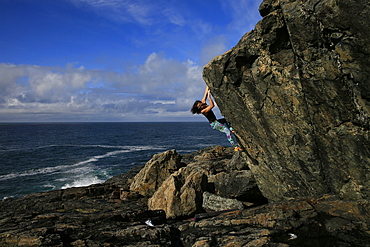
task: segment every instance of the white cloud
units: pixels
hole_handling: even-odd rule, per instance
[[[146,0],[138,0],[134,1],[130,0],[69,0],[74,4],[79,7],[83,8],[88,7],[92,10],[97,14],[106,18],[120,23],[124,23],[128,22],[135,23],[146,26],[150,26],[157,22],[166,20],[172,23],[180,26],[184,25],[184,21],[183,17],[172,8],[169,8],[170,2],[161,0],[156,1]],[[163,18],[163,16],[167,16],[168,19]]]
[[[64,101],[65,97],[71,98],[70,97],[71,94],[75,93],[76,89],[82,89],[87,82],[91,81],[92,77],[91,75],[80,70],[78,71],[54,72],[52,71],[40,71],[40,70],[35,73],[28,73],[30,88],[31,92],[33,92],[35,97],[39,100],[47,99],[52,102],[57,101]]]
[[[233,21],[227,25],[231,31],[236,31],[236,36],[240,37],[246,33],[253,29],[256,24],[261,18],[260,13],[259,15],[258,9],[263,0],[256,1],[258,0],[251,1],[247,0],[232,0],[228,1],[221,1],[221,4],[224,10],[229,13],[232,17]]]
[[[185,26],[187,23],[185,18],[182,14],[177,12],[177,11],[172,8],[169,8],[164,11],[165,17],[166,15],[170,23],[180,26]]]
[[[178,118],[194,120],[189,112],[190,107],[195,99],[201,97],[205,86],[201,76],[202,68],[190,61],[180,62],[152,52],[148,57],[144,64],[132,71],[119,74],[113,71],[91,70],[82,67],[76,68],[69,64],[65,68],[59,67],[48,67],[28,65],[0,64],[0,86],[2,90],[0,96],[0,121],[52,121],[60,119],[78,121],[134,121],[169,121]]]
[[[204,45],[202,50],[201,55],[200,63],[202,64],[206,64],[210,61],[216,56],[220,55],[226,52],[227,51],[226,42],[227,44],[227,40],[223,35],[221,36],[215,37],[212,39],[208,40],[206,44]]]
[[[209,0],[209,4],[222,4],[226,13],[232,17],[232,23],[217,23],[223,26],[216,26],[205,18],[192,12],[190,7],[186,11],[182,6],[191,6],[187,3],[182,5],[177,1],[125,0],[66,0],[85,10],[90,10],[100,16],[117,22],[119,25],[112,27],[125,33],[128,26],[119,24],[126,23],[138,24],[129,26],[136,32],[128,32],[132,36],[124,38],[141,41],[141,48],[153,46],[153,50],[164,50],[179,57],[169,58],[159,52],[148,55],[146,61],[132,69],[123,67],[123,73],[107,70],[89,69],[79,64],[68,64],[63,67],[13,64],[0,64],[0,121],[44,121],[61,119],[79,121],[109,120],[124,121],[150,121],[155,118],[164,121],[177,118],[192,120],[193,116],[188,112],[194,100],[202,97],[205,84],[201,76],[202,69],[199,65],[204,65],[217,55],[224,53],[231,44],[234,46],[244,32],[251,30],[256,23],[258,13],[256,10],[261,1],[234,0],[214,2]]]
[[[232,21],[229,23],[225,23],[225,27],[216,26],[210,23],[204,22],[201,20],[192,20],[191,27],[193,31],[197,36],[202,38],[202,46],[200,54],[199,64],[205,65],[214,57],[224,53],[231,48],[236,45],[242,36],[253,29],[261,17],[258,11],[259,6],[263,0],[257,1],[237,0],[223,1],[219,0],[220,3],[225,13],[231,17]],[[215,30],[221,29],[222,31],[217,34]]]

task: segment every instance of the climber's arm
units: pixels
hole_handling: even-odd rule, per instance
[[[207,97],[209,101],[209,105],[204,109],[200,112],[202,113],[206,113],[214,108],[215,105],[210,93],[210,92],[208,89]]]
[[[204,95],[201,101],[203,102],[201,103],[206,103],[206,100],[209,95],[209,88],[207,85],[204,92]]]

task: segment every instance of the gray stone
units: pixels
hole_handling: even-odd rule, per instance
[[[135,176],[133,181],[130,187],[130,190],[138,193],[144,196],[149,197],[153,195],[154,193],[169,176],[174,172],[178,170],[180,166],[181,156],[174,150],[170,150],[163,153],[157,154],[153,156],[151,160],[147,162],[143,169]]]
[[[161,186],[148,201],[148,206],[150,210],[164,210],[166,214],[167,218],[174,218],[192,215],[200,211],[202,202],[202,194],[206,187],[207,182],[207,178],[205,174],[197,171],[188,171],[190,170],[186,167],[170,175],[169,178],[164,181]]]
[[[204,192],[203,195],[203,202],[202,207],[207,211],[218,211],[236,209],[240,210],[245,208],[244,207],[243,203],[235,199],[231,199],[222,197],[208,192]]]
[[[215,189],[216,194],[228,198],[236,198],[244,195],[248,193],[248,191],[256,187],[257,186],[253,177],[249,170],[244,170],[240,171],[222,172],[212,177]]]

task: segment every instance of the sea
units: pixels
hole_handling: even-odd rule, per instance
[[[224,134],[212,129],[207,122],[197,122],[143,123],[121,122],[119,123],[0,123],[0,200],[8,198],[19,198],[31,193],[77,187],[87,186],[92,184],[101,183],[114,176],[127,172],[133,167],[144,164],[151,159],[154,154],[161,153],[174,148],[179,154],[186,154],[214,145],[230,146]]]

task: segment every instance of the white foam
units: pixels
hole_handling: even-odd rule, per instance
[[[42,174],[50,174],[50,173],[70,171],[71,169],[96,162],[100,159],[103,159],[109,157],[114,156],[121,153],[126,153],[147,150],[155,150],[160,149],[163,147],[147,146],[120,146],[98,145],[80,145],[84,147],[90,147],[113,148],[117,148],[120,150],[111,151],[104,154],[90,157],[83,161],[81,161],[71,165],[60,165],[58,166],[41,168],[28,170],[26,171],[11,173],[3,175],[0,175],[0,181],[2,181],[19,177],[39,175]],[[63,146],[68,146],[67,144]],[[46,145],[42,147],[47,147]],[[68,145],[71,146],[73,145]]]
[[[61,166],[56,166],[58,167],[50,167],[35,169],[30,170],[21,172],[12,173],[0,176],[0,181],[6,180],[18,177],[30,176],[42,174],[48,173],[52,173],[60,169]]]
[[[96,176],[85,176],[87,177],[80,178],[74,181],[70,184],[68,183],[63,186],[62,185],[62,189],[65,189],[73,187],[81,187],[88,186],[94,184],[96,184],[104,182],[105,181],[100,179]]]
[[[14,198],[14,196],[8,196],[10,197],[4,196],[6,197],[2,197],[4,198],[0,200],[2,200],[11,199],[9,198]]]
[[[51,190],[53,190],[57,188],[55,185],[50,184],[46,184],[44,185],[43,186],[43,187],[48,188]]]
[[[96,147],[100,148],[119,149],[127,149],[128,152],[134,151],[147,150],[153,150],[160,149],[160,147],[152,146],[123,146],[103,145],[99,144],[91,145],[79,145],[71,144],[59,145],[53,144],[51,145],[47,145],[32,147],[23,148],[23,147],[18,148],[6,149],[0,150],[0,152],[1,152],[24,151],[51,148],[73,147],[88,148],[96,148]]]

